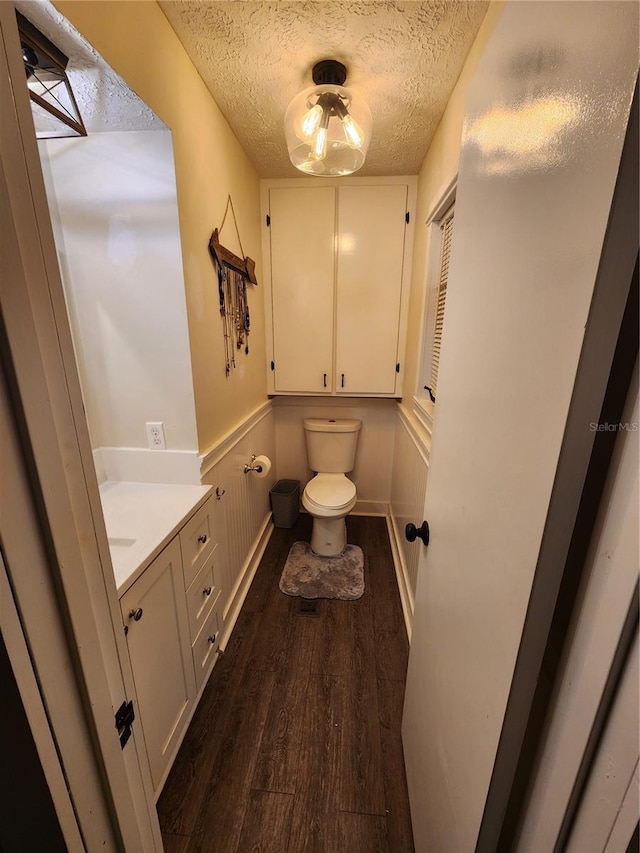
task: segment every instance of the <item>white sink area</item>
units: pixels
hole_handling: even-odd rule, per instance
[[[177,532],[184,522],[207,498],[213,489],[209,486],[160,484],[105,481],[99,487],[117,591],[121,596]]]

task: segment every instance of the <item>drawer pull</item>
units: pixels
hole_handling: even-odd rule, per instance
[[[136,609],[131,609],[129,613],[129,618],[137,622],[143,617],[143,611],[141,607]]]
[[[217,639],[217,632],[212,635],[211,635],[207,638],[209,643],[214,644],[216,644],[215,643]]]
[[[199,536],[198,537],[198,542],[205,544],[208,540],[208,536],[207,534],[203,534]]]
[[[212,592],[212,587],[210,586],[203,589],[203,595],[208,596],[210,596]]]

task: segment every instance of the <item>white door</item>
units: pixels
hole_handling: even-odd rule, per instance
[[[637,9],[626,3],[507,3],[468,89],[456,213],[425,516],[431,527],[431,541],[419,570],[403,723],[403,741],[417,853],[470,853],[476,847],[555,478],[608,217],[637,69]],[[589,424],[583,423],[578,439],[588,437]]]

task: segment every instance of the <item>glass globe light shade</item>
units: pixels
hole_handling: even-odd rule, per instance
[[[305,173],[321,176],[341,176],[350,174],[361,168],[365,160],[371,136],[372,117],[367,104],[343,86],[332,84],[325,84],[305,90],[295,97],[288,106],[285,116],[285,134],[290,159],[294,166]]]

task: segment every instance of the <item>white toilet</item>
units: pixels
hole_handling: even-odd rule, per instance
[[[346,529],[345,518],[356,504],[356,486],[345,474],[354,468],[355,455],[361,421],[353,419],[326,419],[312,418],[304,420],[304,426],[309,466],[317,474],[306,484],[301,503],[313,518],[311,545],[313,552],[321,556],[332,556],[340,554],[346,546]]]

